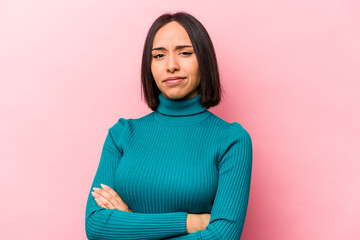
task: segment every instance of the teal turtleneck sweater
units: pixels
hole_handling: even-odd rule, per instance
[[[133,212],[127,212],[116,209],[108,209],[102,208],[96,204],[90,190],[86,208],[86,220],[85,224],[87,237],[92,239],[191,239],[214,240],[218,239],[239,240],[242,232],[248,205],[252,164],[252,144],[250,136],[246,130],[237,122],[231,123],[225,121],[210,112],[199,103],[200,95],[186,100],[170,100],[159,94],[160,103],[156,111],[137,119],[128,119],[120,118],[117,123],[109,129],[102,151],[99,165],[91,188],[98,187],[102,183],[114,189]],[[186,228],[186,219],[187,213],[211,213],[210,223],[205,230],[189,234]]]

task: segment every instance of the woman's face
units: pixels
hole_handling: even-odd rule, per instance
[[[153,43],[151,66],[151,71],[157,85],[163,96],[169,99],[188,99],[196,96],[199,93],[197,89],[200,83],[200,78],[198,68],[198,62],[190,39],[185,29],[180,24],[175,21],[168,23],[159,29],[154,38]]]

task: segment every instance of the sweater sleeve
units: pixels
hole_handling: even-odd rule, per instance
[[[86,234],[88,239],[163,239],[183,234],[187,234],[186,225],[187,212],[176,212],[156,214],[150,214],[121,211],[117,209],[106,209],[98,206],[91,194],[92,187],[100,187],[101,183],[105,184],[114,189],[114,180],[115,172],[122,155],[122,150],[118,142],[114,140],[120,138],[126,119],[120,118],[118,122],[109,130],[102,151],[99,165],[94,178],[88,198],[86,208],[85,226]]]
[[[214,201],[209,224],[205,230],[172,238],[169,239],[186,239],[217,240],[223,239],[230,240],[239,240],[241,236],[245,220],[247,209],[250,189],[250,185],[252,166],[252,142],[249,134],[239,123],[235,122],[229,128],[228,134],[223,144],[218,166],[219,174],[219,179],[217,191]]]

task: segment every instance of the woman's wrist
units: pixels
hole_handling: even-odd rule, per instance
[[[207,226],[209,223],[210,218],[210,214],[206,213],[202,214],[192,214],[188,213],[187,215],[186,224],[187,232],[189,233],[193,233],[200,230],[205,230]]]
[[[188,233],[192,233],[197,231],[194,225],[195,225],[195,214],[189,214],[188,212],[186,220],[186,228]]]

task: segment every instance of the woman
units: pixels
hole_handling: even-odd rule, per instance
[[[209,36],[200,22],[187,13],[180,12],[175,14],[165,14],[156,19],[149,31],[144,46],[141,75],[143,91],[147,104],[154,112],[137,119],[121,119],[110,128],[104,144],[100,161],[92,186],[93,191],[89,194],[86,210],[86,235],[90,239],[240,239],[248,205],[252,163],[252,145],[250,135],[238,122],[228,123],[207,110],[221,101],[221,90],[215,53]]]

